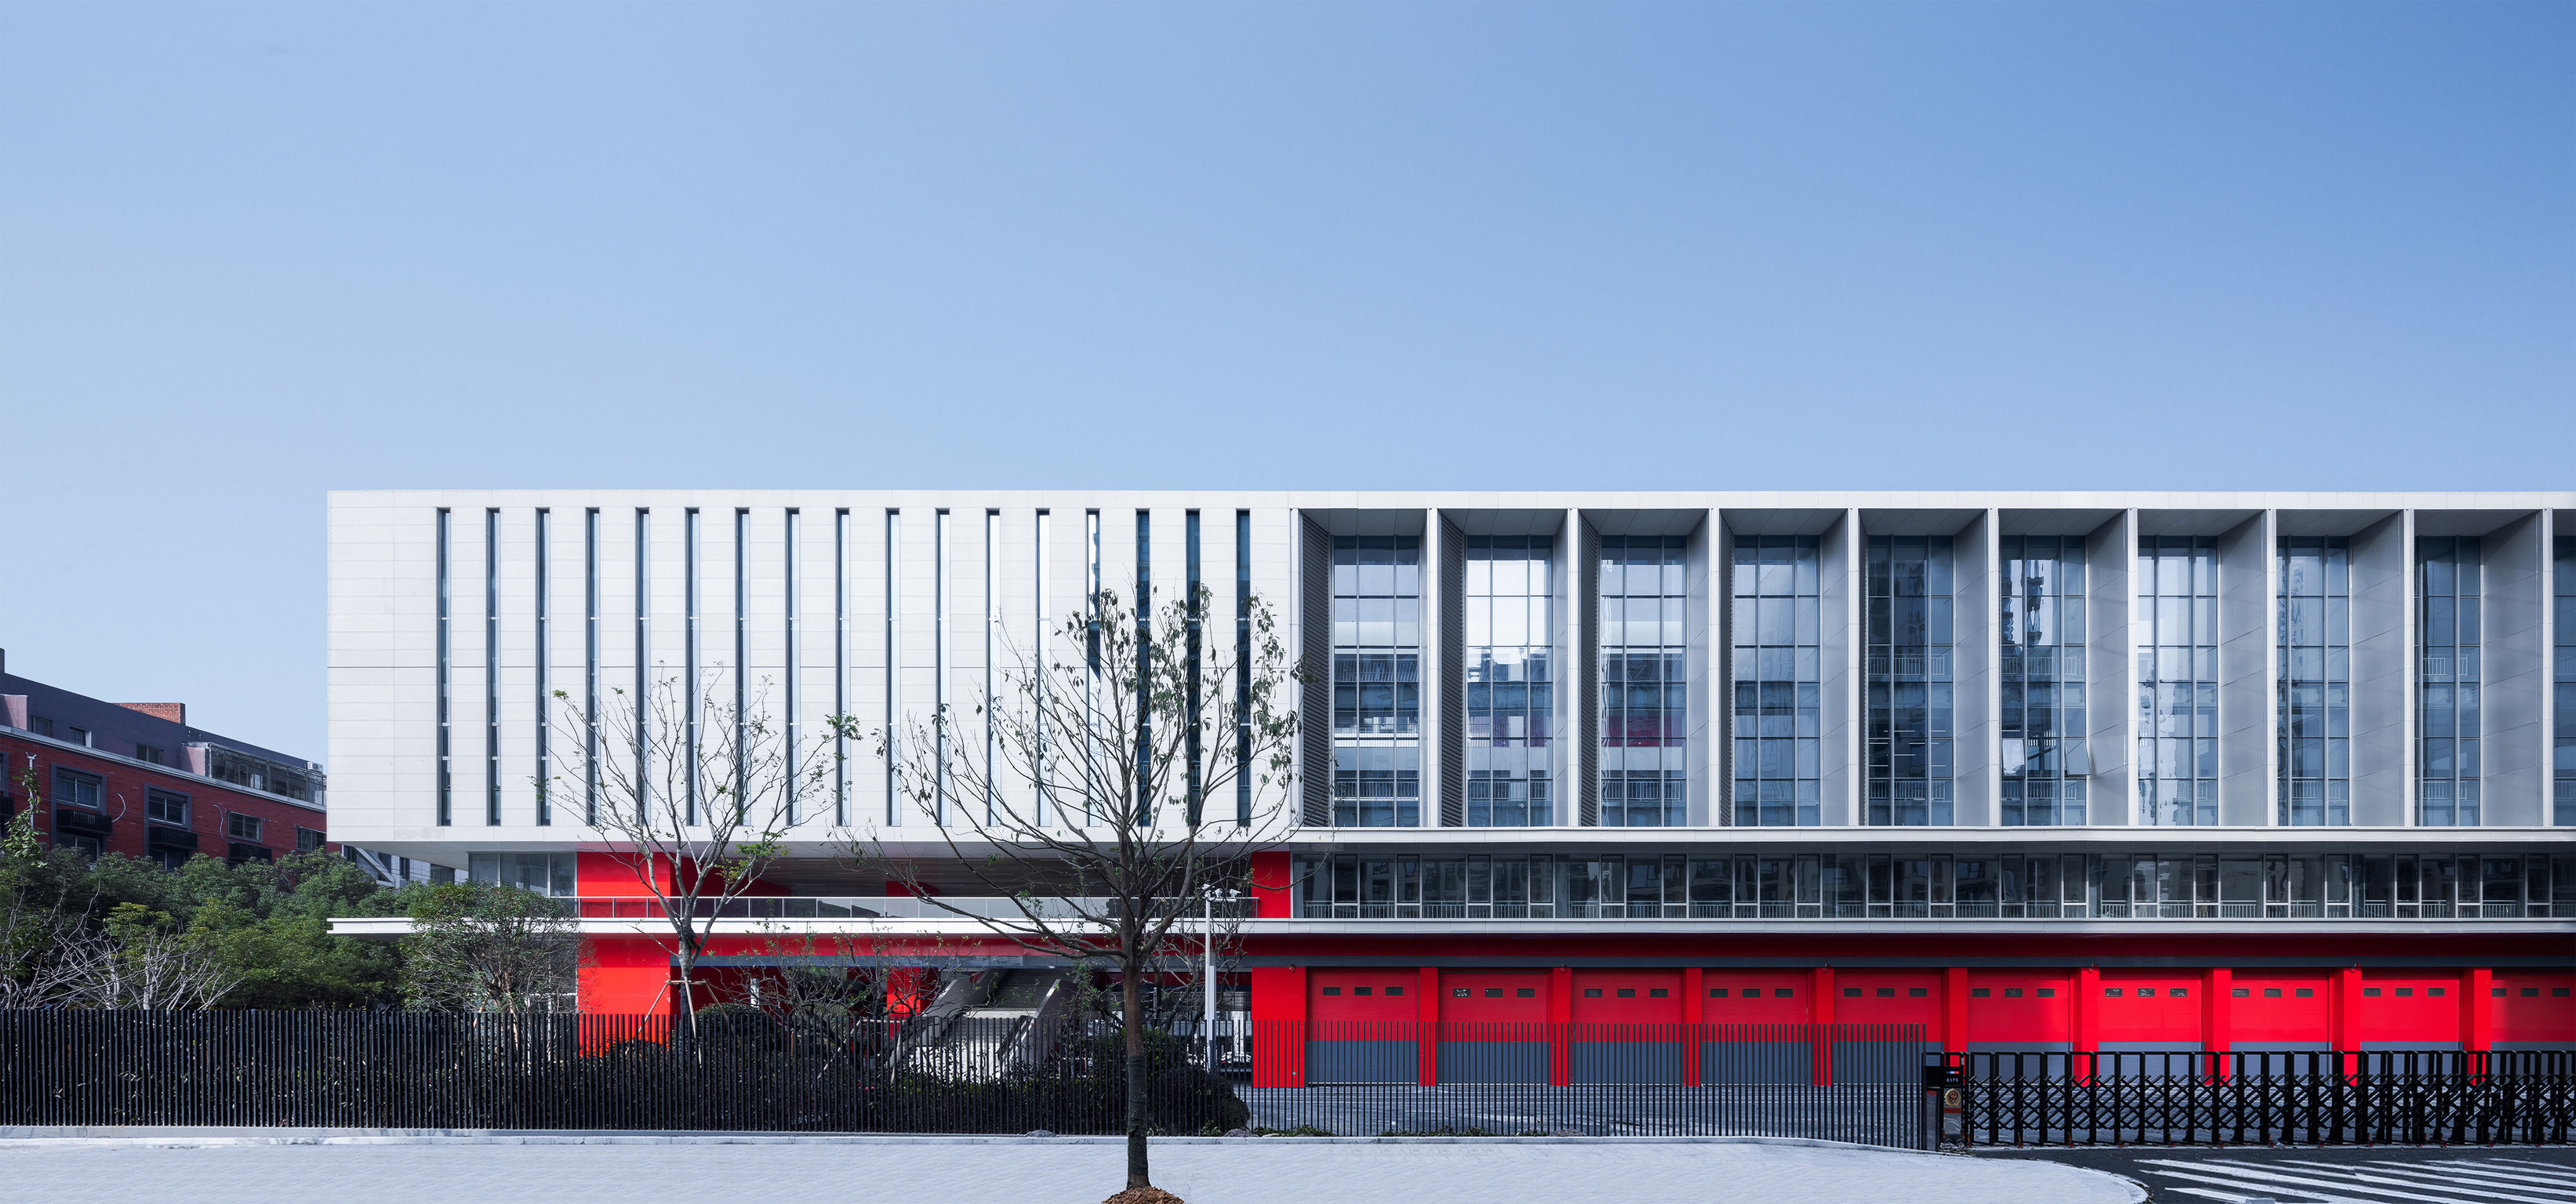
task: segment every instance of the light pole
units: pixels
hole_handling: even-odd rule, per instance
[[[1202,944],[1204,1001],[1202,1034],[1206,1067],[1213,1075],[1219,1068],[1215,1019],[1218,994],[1214,954],[1214,904],[1221,894],[1230,904],[1238,901],[1243,897],[1238,891],[1210,889],[1203,896],[1205,915]]]

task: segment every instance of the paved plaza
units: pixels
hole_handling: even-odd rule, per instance
[[[765,1204],[910,1204],[939,1201],[1095,1204],[1122,1186],[1123,1148],[1112,1139],[814,1139],[761,1143],[704,1140],[374,1141],[249,1145],[235,1138],[160,1138],[149,1140],[0,1140],[0,1201],[84,1204],[173,1199],[191,1204],[338,1204],[371,1198],[417,1204],[630,1204],[638,1198],[756,1199]],[[1544,1139],[1355,1141],[1271,1138],[1156,1141],[1155,1181],[1192,1204],[1345,1204],[1361,1198],[1417,1203],[1582,1200],[1610,1204],[1692,1204],[1752,1200],[1773,1204],[1991,1204],[1995,1201],[2047,1201],[2051,1204],[2133,1204],[2143,1198],[2133,1184],[2112,1175],[2053,1163],[1722,1140],[1553,1141]]]

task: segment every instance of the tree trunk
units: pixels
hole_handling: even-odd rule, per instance
[[[1121,999],[1126,1061],[1127,1185],[1130,1189],[1149,1186],[1147,1131],[1147,1097],[1148,1079],[1140,985],[1142,958],[1130,958],[1122,974]]]

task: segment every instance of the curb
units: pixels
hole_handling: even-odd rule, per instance
[[[330,1145],[1124,1145],[1125,1137],[1093,1135],[1033,1137],[1013,1134],[816,1134],[741,1132],[570,1131],[397,1129],[66,1126],[0,1126],[0,1148],[79,1146],[181,1148],[231,1146]],[[1808,1138],[1733,1135],[1725,1136],[1617,1136],[1477,1137],[1461,1136],[1237,1137],[1159,1136],[1150,1139],[1154,1145],[1220,1145],[1256,1141],[1309,1145],[1570,1145],[1729,1144],[1835,1149],[1880,1154],[1945,1157],[1928,1151]]]

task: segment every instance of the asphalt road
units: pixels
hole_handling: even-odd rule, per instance
[[[1979,1152],[1979,1159],[2046,1161],[2121,1174],[2147,1186],[2157,1204],[2256,1204],[2267,1199],[2278,1204],[2576,1204],[2576,1147],[2374,1147],[2177,1149],[2149,1147]]]

